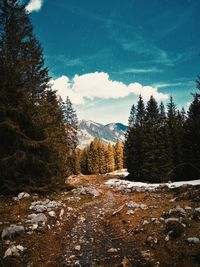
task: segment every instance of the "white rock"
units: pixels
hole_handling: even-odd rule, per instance
[[[44,205],[36,205],[32,207],[32,210],[38,213],[41,213],[46,211],[47,209],[48,208]]]
[[[75,248],[76,251],[80,251],[81,250],[81,246],[79,245],[78,244]]]
[[[29,198],[30,196],[31,195],[26,192],[22,192],[18,194],[18,199],[20,200],[24,198]]]
[[[9,256],[15,256],[19,257],[21,252],[22,252],[26,249],[22,246],[20,245],[14,246],[16,245],[13,245],[7,249],[4,255],[4,259],[5,258]]]
[[[169,219],[165,219],[165,223],[172,222],[179,222],[179,219],[177,218],[167,218]]]
[[[64,214],[64,209],[61,209],[59,216],[60,220],[63,216]]]
[[[74,202],[75,203],[80,201],[82,199],[79,197],[71,197],[67,198],[68,203],[69,202],[73,202],[72,203]]]
[[[23,226],[12,225],[12,226],[4,228],[2,232],[2,236],[1,234],[2,239],[7,238],[11,238],[17,235],[21,235],[24,234],[25,230]]]
[[[134,215],[136,213],[132,210],[129,210],[125,213],[128,215]]]
[[[107,252],[111,253],[115,253],[118,252],[118,249],[115,248],[111,248],[107,250]]]
[[[44,213],[41,213],[37,214],[32,214],[28,215],[28,217],[30,220],[26,222],[34,223],[38,223],[42,222],[40,223],[45,223],[47,222],[47,218],[46,215],[42,214]]]
[[[48,213],[50,217],[56,218],[56,214],[55,211],[49,211]]]
[[[191,238],[187,238],[188,243],[192,244],[196,244],[200,242],[200,239],[196,237],[189,237]]]
[[[195,209],[196,212],[200,212],[200,207],[196,208]]]
[[[36,223],[32,225],[32,230],[36,230],[38,228],[38,224]]]
[[[186,211],[182,208],[180,206],[176,206],[178,207],[169,210],[169,214],[171,215],[172,214],[178,213],[184,216],[186,215]]]

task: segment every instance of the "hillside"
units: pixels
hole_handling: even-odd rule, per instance
[[[101,140],[106,144],[111,143],[115,143],[118,139],[122,141],[124,140],[124,135],[126,131],[127,128],[128,127],[121,123],[112,123],[105,125],[89,120],[81,120],[79,123],[78,137],[79,143],[79,147],[82,148],[90,144],[90,143],[95,137]]]

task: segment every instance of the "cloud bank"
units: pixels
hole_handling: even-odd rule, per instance
[[[108,74],[103,72],[96,72],[94,73],[90,73],[78,76],[79,75],[75,75],[73,79],[70,80],[67,76],[62,76],[55,80],[50,81],[54,90],[57,90],[58,96],[59,94],[64,101],[68,95],[69,96],[73,104],[81,105],[85,103],[85,99],[92,100],[96,98],[103,99],[117,99],[126,97],[132,94],[136,96],[141,95],[146,102],[152,94],[157,101],[168,99],[168,95],[157,91],[159,90],[155,87],[147,86],[143,86],[139,83],[131,83],[127,85],[119,81],[111,80]]]
[[[31,0],[26,7],[26,10],[30,13],[35,11],[37,12],[41,9],[43,2],[43,0]]]

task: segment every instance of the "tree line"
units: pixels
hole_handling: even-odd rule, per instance
[[[23,190],[30,191],[54,191],[63,187],[65,178],[73,172],[74,154],[77,144],[77,116],[68,97],[64,102],[56,96],[56,92],[51,89],[50,80],[48,70],[44,65],[43,55],[41,46],[33,33],[33,28],[24,5],[19,0],[1,0],[0,3],[0,138],[1,142],[0,151],[0,192],[14,192]]]
[[[165,107],[163,103],[159,105],[152,95],[146,106],[141,96],[140,95],[136,106],[132,106],[129,119],[128,128],[126,135],[124,153],[125,163],[130,174],[129,179],[133,180],[153,182],[166,182],[170,180],[174,181],[183,180],[194,180],[200,178],[200,94],[197,93],[193,95],[193,100],[189,107],[187,114],[184,109],[178,110],[171,96],[169,104]],[[200,88],[200,81],[198,78],[197,83],[198,90]]]
[[[78,173],[87,174],[103,174],[107,173],[112,172],[115,170],[119,170],[123,168],[124,161],[123,160],[123,143],[118,140],[115,145],[109,144],[105,144],[100,140],[96,138],[87,146],[87,147],[81,150],[79,149],[76,150],[74,175],[75,174],[80,174]]]

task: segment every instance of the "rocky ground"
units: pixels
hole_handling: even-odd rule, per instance
[[[162,186],[154,188],[128,187],[119,183],[114,184],[105,182],[112,178],[112,175],[98,176],[82,176],[70,177],[67,189],[63,193],[44,196],[23,194],[13,197],[0,196],[0,227],[2,240],[0,242],[0,266],[36,266],[83,266],[87,267],[94,266],[133,266],[137,267],[142,266],[174,266],[193,267],[200,266],[200,186],[185,185],[175,189]]]

